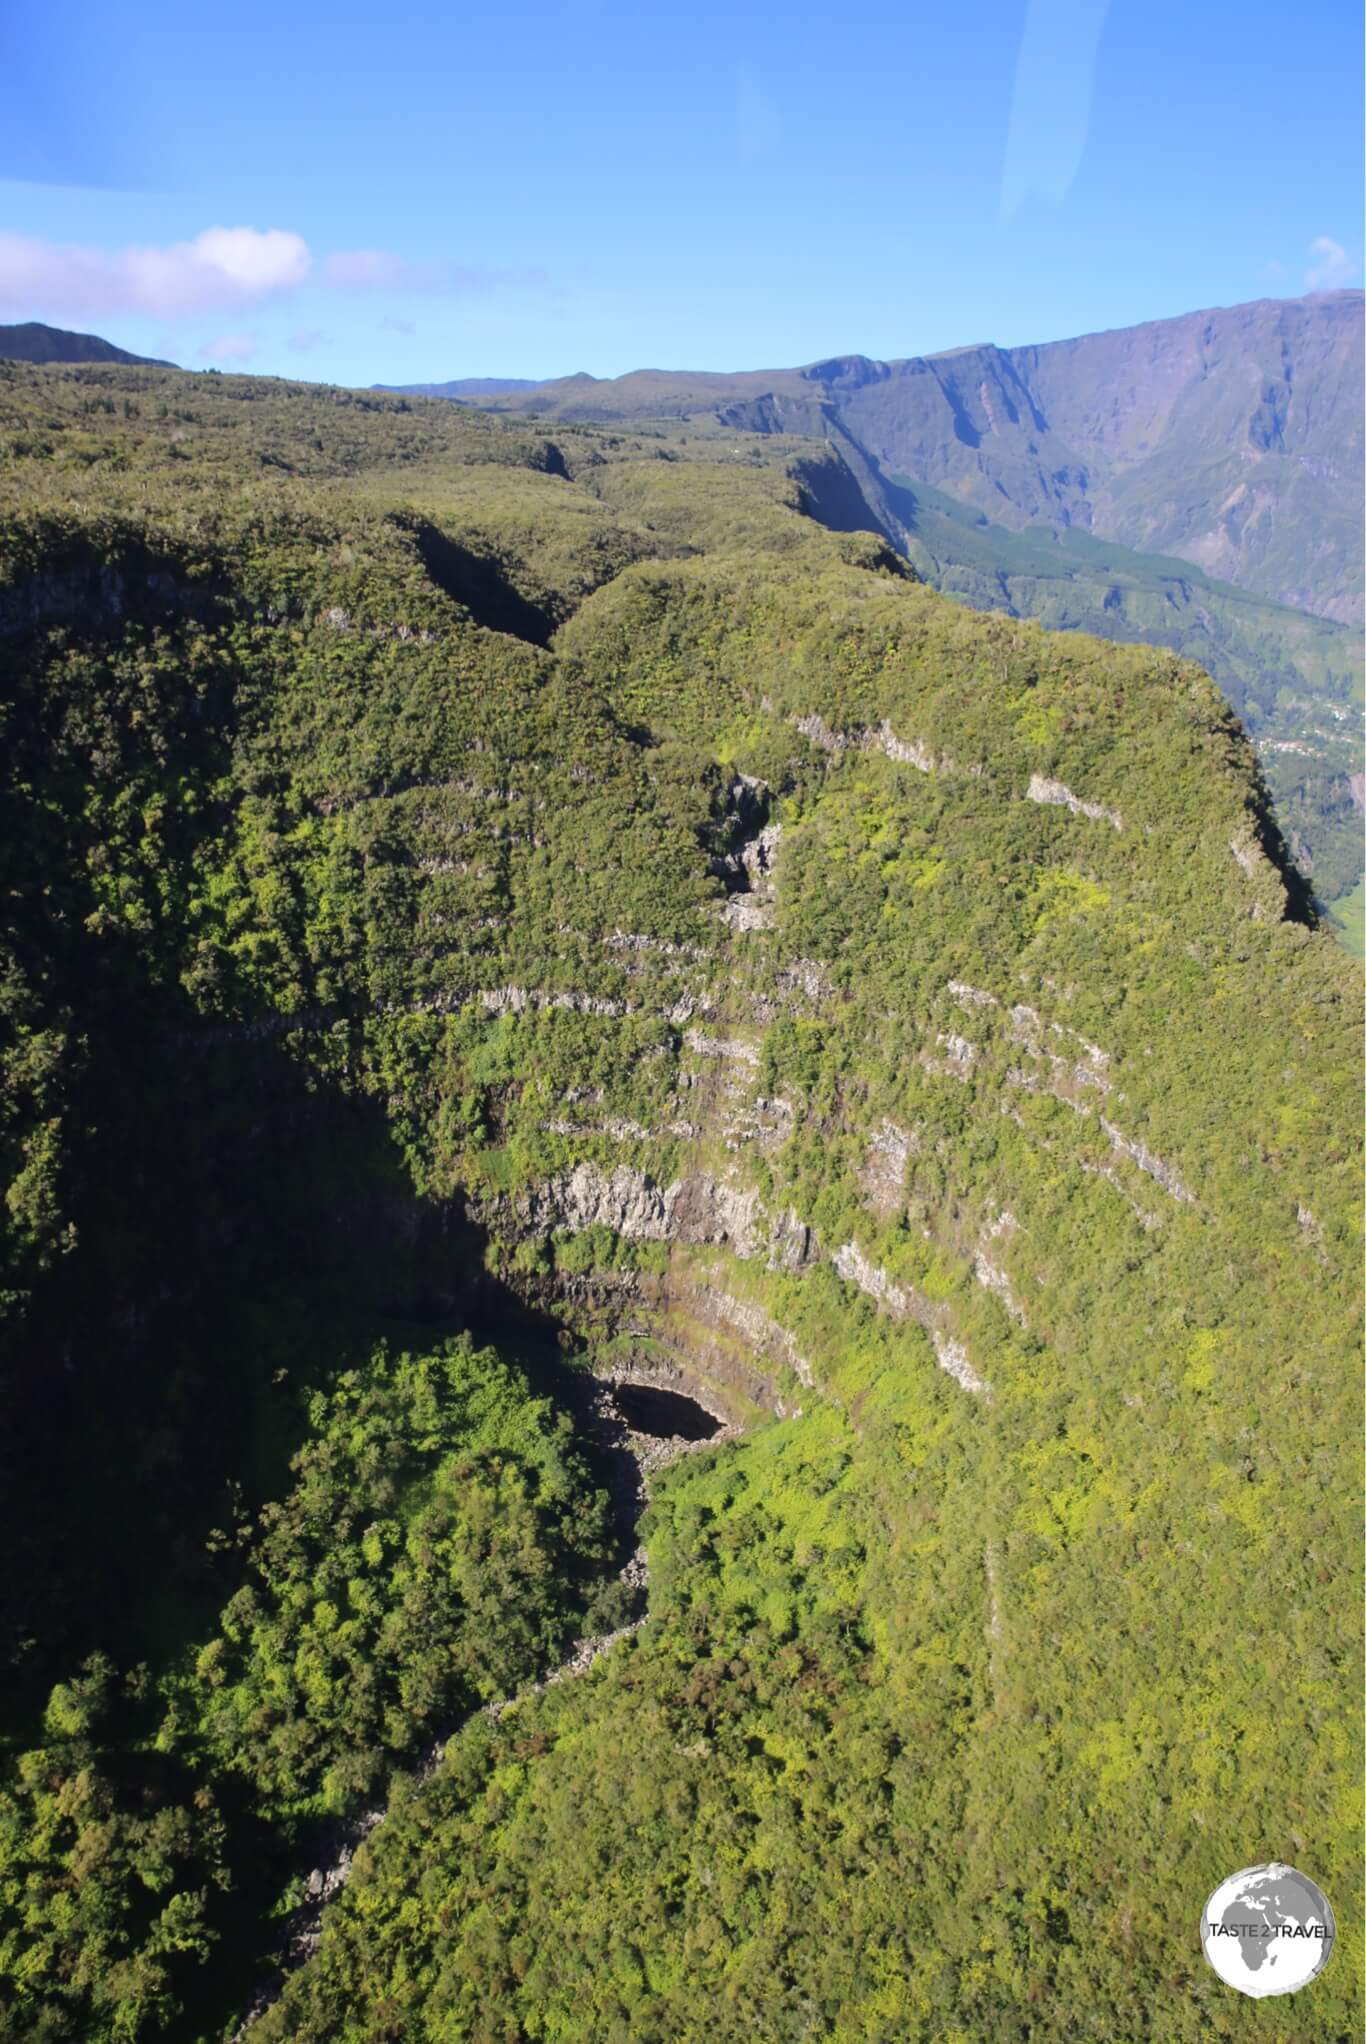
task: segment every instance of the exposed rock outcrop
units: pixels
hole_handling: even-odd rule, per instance
[[[971,1365],[965,1348],[961,1341],[945,1332],[942,1328],[935,1327],[930,1330],[931,1339],[940,1367],[955,1379],[963,1390],[974,1396],[990,1398],[990,1388]]]
[[[955,771],[954,762],[945,756],[935,755],[921,739],[901,739],[886,718],[875,727],[855,727],[849,730],[833,728],[817,713],[793,719],[796,729],[820,750],[836,756],[848,750],[879,751],[896,763],[910,765],[924,773]]]
[[[579,1232],[600,1225],[627,1241],[670,1241],[688,1245],[726,1246],[739,1257],[765,1256],[771,1268],[800,1268],[811,1256],[809,1228],[790,1210],[776,1217],[767,1213],[757,1191],[704,1174],[680,1178],[663,1187],[642,1170],[623,1164],[609,1171],[586,1161],[518,1194],[513,1207],[521,1233]]]
[[[898,1211],[904,1199],[906,1172],[910,1159],[918,1147],[918,1138],[885,1117],[868,1139],[859,1181],[870,1208],[882,1219],[889,1219]]]
[[[959,1004],[968,1008],[996,1008],[999,1004],[995,996],[988,991],[974,987],[968,983],[951,979],[947,984],[947,990]]]
[[[945,1054],[942,1060],[926,1059],[928,1069],[963,1080],[968,1079],[978,1056],[977,1046],[957,1032],[939,1032],[936,1041]]]
[[[690,1028],[685,1032],[684,1041],[686,1046],[700,1056],[719,1059],[727,1063],[757,1067],[760,1061],[759,1046],[739,1038],[723,1038],[711,1035],[695,1028]]]
[[[1085,1100],[1088,1090],[1109,1093],[1113,1086],[1108,1074],[1110,1060],[1107,1052],[1056,1021],[1046,1024],[1035,1009],[1020,1002],[1010,1008],[1009,1039],[1048,1070],[1035,1078],[1018,1075],[1030,1090],[1039,1090],[1039,1081],[1047,1079],[1045,1089],[1069,1106],[1076,1107]],[[1062,1048],[1052,1048],[1046,1038],[1051,1038]]]
[[[1099,803],[1088,801],[1077,796],[1060,781],[1033,773],[1026,791],[1027,799],[1038,804],[1064,807],[1073,813],[1108,822],[1117,831],[1123,829],[1123,818],[1118,812]]]
[[[770,927],[775,914],[774,887],[777,857],[783,826],[770,816],[771,791],[763,780],[737,772],[728,792],[724,827],[729,839],[725,849],[712,857],[712,871],[724,881],[728,893],[721,918],[734,932],[745,933]]]
[[[182,582],[166,568],[149,562],[141,567],[89,560],[24,578],[0,590],[0,637],[12,636],[63,618],[79,618],[84,626],[115,624],[136,611],[151,611],[162,617],[169,613],[204,617],[213,609],[214,592],[202,586]]]
[[[617,1018],[632,1012],[631,1005],[624,1001],[573,990],[554,992],[509,985],[498,989],[480,991],[475,997],[487,1012],[497,1015],[546,1009],[559,1010]]]
[[[971,1395],[990,1398],[990,1388],[972,1366],[962,1341],[947,1327],[942,1309],[935,1308],[910,1286],[893,1279],[882,1267],[872,1263],[852,1240],[840,1246],[832,1259],[838,1275],[855,1285],[895,1318],[913,1320],[929,1334],[939,1365]]]
[[[697,1310],[712,1315],[722,1326],[738,1335],[759,1354],[768,1356],[792,1369],[801,1383],[810,1388],[814,1382],[810,1366],[799,1351],[792,1335],[755,1302],[738,1298],[716,1280],[699,1287],[695,1296]]]
[[[1115,1150],[1128,1158],[1153,1179],[1177,1202],[1194,1204],[1194,1196],[1182,1181],[1174,1168],[1157,1156],[1141,1142],[1124,1136],[1114,1125],[1102,1117],[1100,1124]]]
[[[977,1282],[1000,1299],[1010,1317],[1022,1326],[1027,1324],[1024,1312],[1013,1292],[1008,1275],[993,1258],[997,1241],[1008,1240],[1018,1229],[1018,1222],[1012,1213],[1005,1211],[995,1216],[988,1224],[973,1256],[973,1273]]]

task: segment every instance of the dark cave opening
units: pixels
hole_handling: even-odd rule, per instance
[[[614,1399],[628,1427],[634,1431],[665,1439],[678,1438],[694,1441],[709,1440],[721,1431],[723,1422],[692,1398],[677,1392],[638,1384],[618,1383],[613,1388]]]

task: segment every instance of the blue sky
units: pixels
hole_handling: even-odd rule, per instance
[[[1361,23],[1356,0],[1321,0],[1292,11],[1253,0],[960,0],[958,5],[655,4],[655,0],[537,0],[518,9],[242,0],[213,11],[149,0],[129,9],[11,0],[0,41],[0,320],[37,318],[99,332],[142,353],[350,383],[677,367],[771,367],[854,350],[889,358],[974,342],[1045,340],[1201,307],[1361,281]]]

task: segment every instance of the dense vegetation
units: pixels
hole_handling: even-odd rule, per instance
[[[234,1885],[269,1866],[252,1815],[276,1819],[354,1810],[398,1759],[410,1758],[453,1720],[542,1664],[564,1641],[576,1569],[607,1551],[599,1498],[583,1494],[583,1471],[565,1456],[564,1432],[492,1355],[460,1343],[429,1358],[375,1359],[309,1400],[307,1440],[293,1462],[293,1488],[262,1509],[256,1537],[246,1539],[244,1579],[223,1608],[216,1635],[158,1686],[145,1663],[120,1678],[108,1656],[96,1653],[47,1700],[40,1746],[13,1754],[11,1784],[0,1796],[0,1901],[9,2035],[142,2037],[174,2018],[186,1973],[241,1927],[227,1915]]]
[[[1361,762],[1362,647],[1359,631],[1215,583],[1184,561],[1136,553],[1074,529],[1014,533],[968,518],[962,509],[930,489],[893,483],[883,487],[891,519],[907,521],[906,552],[932,585],[980,609],[1001,609],[1057,629],[1090,631],[1109,638],[1166,647],[1200,663],[1219,684],[1257,746],[1282,829],[1299,866],[1324,904],[1335,903],[1356,885],[1362,870],[1362,815],[1352,787]]]
[[[221,1613],[221,1631],[198,1655],[182,1708],[217,1765],[245,1775],[264,1804],[289,1806],[317,1795],[339,1814],[373,1789],[386,1759],[412,1751],[463,1706],[501,1694],[563,1642],[562,1610],[573,1561],[605,1547],[599,1500],[577,1498],[573,1462],[564,1455],[567,1420],[555,1425],[488,1351],[476,1357],[466,1342],[391,1369],[380,1356],[310,1400],[308,1441],[294,1461],[294,1489],[261,1512],[261,1535],[248,1554],[247,1579]]]
[[[6,1234],[5,1701],[0,1853],[0,2034],[51,2039],[230,2035],[337,1823],[389,1798],[312,1957],[251,2034],[262,2038],[1031,2040],[1345,2039],[1359,2030],[1355,1562],[1358,970],[1313,918],[1243,727],[1194,664],[966,610],[923,587],[885,540],[803,514],[848,496],[839,455],[775,437],[542,428],[430,402],[150,369],[0,370]],[[602,1467],[573,1392],[578,1355],[682,1369],[748,1431],[681,1459],[652,1488],[648,1622],[578,1678],[531,1691],[573,1639],[623,1617]],[[1241,2002],[1202,1963],[1195,1924],[1219,1877],[1271,1856],[1299,1863],[1333,1899],[1342,1949],[1290,2004]]]

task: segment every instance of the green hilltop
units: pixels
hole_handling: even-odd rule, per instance
[[[864,486],[840,450],[792,433],[523,420],[418,398],[150,368],[0,369],[0,675],[4,708],[4,1365],[5,1701],[0,1729],[0,2037],[57,2040],[272,2039],[953,2044],[1345,2040],[1360,2033],[1359,1544],[1342,1504],[1359,1482],[1359,969],[1317,921],[1244,726],[1195,662],[948,601],[857,510]],[[1200,1958],[1199,1911],[1230,1871],[1270,1858],[1297,1863],[1330,1895],[1342,1949],[1290,2003],[1236,1999]],[[726,1424],[650,1473],[638,1526],[602,1385],[688,1393]]]

